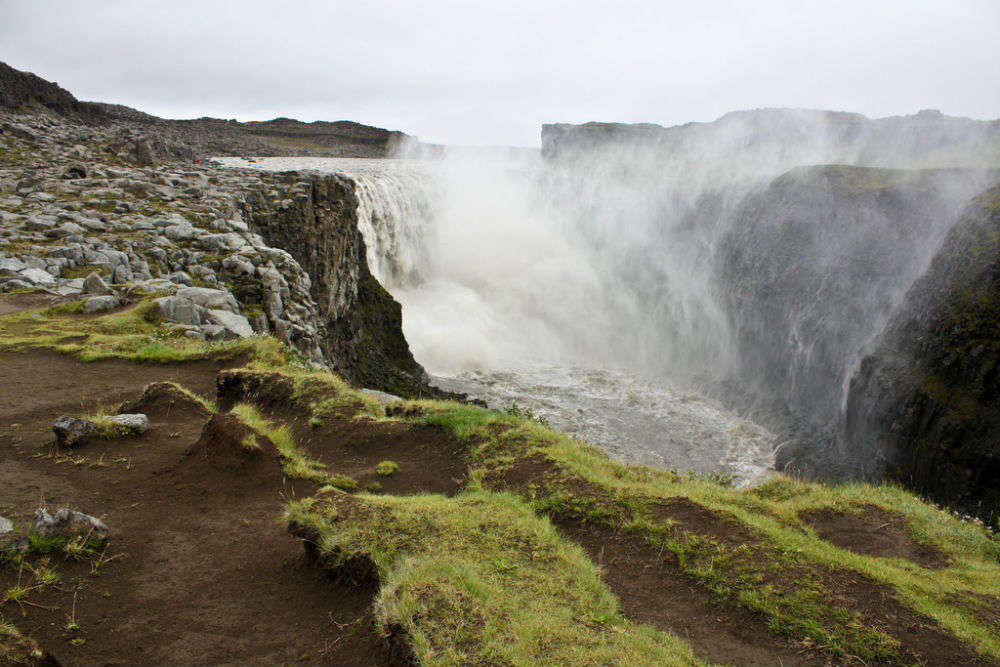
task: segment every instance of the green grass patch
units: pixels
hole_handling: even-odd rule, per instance
[[[338,494],[290,503],[286,514],[291,530],[316,542],[328,567],[357,570],[370,562],[382,584],[375,607],[377,623],[385,635],[401,628],[421,665],[442,666],[479,664],[524,666],[589,665],[704,665],[680,638],[627,620],[619,613],[616,600],[601,581],[598,570],[579,547],[560,537],[548,521],[537,516],[520,500],[512,495],[477,492],[452,498],[435,495],[354,497]]]
[[[278,451],[283,461],[282,470],[288,477],[309,480],[347,491],[352,491],[358,488],[357,482],[349,477],[328,472],[325,465],[306,456],[297,446],[287,425],[276,425],[264,418],[254,405],[242,403],[233,407],[231,411],[245,425],[255,433],[270,440]]]
[[[833,486],[778,477],[751,491],[732,488],[726,480],[626,465],[609,459],[604,453],[524,417],[469,406],[421,401],[424,422],[446,428],[470,445],[474,462],[470,477],[471,489],[499,488],[498,476],[528,459],[545,461],[550,471],[516,490],[537,513],[572,517],[644,535],[652,547],[675,553],[683,571],[700,581],[715,596],[765,614],[773,630],[800,640],[814,641],[836,655],[852,655],[876,662],[895,659],[898,643],[852,609],[849,600],[841,603],[830,585],[830,571],[856,572],[894,592],[902,604],[931,618],[985,655],[1000,659],[1000,638],[981,617],[952,603],[970,591],[996,599],[1000,594],[1000,543],[979,525],[966,523],[892,485],[849,484]],[[800,511],[827,508],[839,511],[858,511],[870,504],[901,515],[915,540],[935,546],[950,560],[946,568],[931,571],[904,559],[859,555],[820,539],[814,529],[799,518]],[[680,497],[731,519],[754,535],[754,543],[738,549],[707,537],[675,529],[672,520],[656,511],[665,501]]]

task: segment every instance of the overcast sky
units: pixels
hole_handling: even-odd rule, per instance
[[[362,0],[315,2],[136,0],[75,2],[40,0],[0,0],[0,60],[58,83],[82,99],[120,103],[167,118],[205,116],[257,121],[285,115],[307,121],[348,119],[407,132],[439,143],[539,145],[540,123],[597,120],[670,124],[712,120],[730,110],[764,107],[801,107],[857,111],[877,118],[937,107],[945,113],[983,119],[1000,117],[1000,0],[701,0],[630,2],[519,0],[462,1]]]

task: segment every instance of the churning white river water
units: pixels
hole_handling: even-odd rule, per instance
[[[415,357],[440,387],[479,398],[498,410],[515,404],[547,419],[552,426],[600,447],[618,459],[682,471],[729,473],[738,485],[754,484],[767,477],[773,465],[774,435],[697,392],[668,382],[638,365],[628,366],[613,350],[636,343],[652,350],[664,341],[625,342],[630,326],[626,316],[643,305],[628,302],[607,280],[592,249],[580,243],[572,220],[554,211],[539,186],[542,164],[468,155],[463,158],[434,161],[332,158],[214,158],[224,166],[276,171],[301,170],[342,173],[356,182],[359,227],[364,237],[371,271],[403,306],[403,330]]]

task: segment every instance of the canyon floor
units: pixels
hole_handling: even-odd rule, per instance
[[[966,523],[895,488],[854,485],[834,488],[779,477],[753,490],[734,490],[709,479],[621,464],[524,416],[439,401],[376,402],[267,337],[211,345],[175,339],[190,357],[182,363],[137,362],[133,347],[114,347],[116,321],[141,310],[141,303],[95,317],[75,312],[53,296],[25,292],[0,296],[0,360],[5,376],[0,388],[0,512],[24,527],[37,507],[69,507],[100,516],[113,531],[107,549],[87,554],[31,551],[0,568],[0,590],[28,589],[18,600],[8,593],[0,609],[5,628],[15,627],[61,664],[678,664],[793,665],[861,664],[996,665],[1000,545],[976,524]],[[119,410],[147,413],[152,426],[145,435],[112,439],[91,436],[69,451],[54,447],[50,427],[55,417]],[[100,326],[113,357],[84,363],[81,352]],[[56,329],[72,351],[30,341]],[[383,460],[397,463],[390,476],[376,472]]]

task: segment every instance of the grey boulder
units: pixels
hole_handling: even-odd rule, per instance
[[[100,519],[78,511],[62,508],[51,514],[45,509],[36,510],[33,521],[33,532],[37,535],[44,538],[62,538],[71,539],[79,537],[88,542],[95,542],[100,545],[108,541],[109,529]]]
[[[84,303],[83,313],[94,313],[113,309],[119,305],[118,299],[114,296],[96,296],[88,298]]]
[[[91,272],[84,280],[82,292],[86,294],[101,296],[113,294],[112,290],[97,272]]]
[[[71,447],[78,443],[82,438],[97,432],[97,428],[95,424],[88,420],[64,415],[57,418],[54,422],[52,427],[56,438],[56,444],[61,447]]]
[[[109,417],[108,421],[127,434],[141,434],[145,433],[149,430],[150,422],[147,415],[140,413],[124,413]]]

